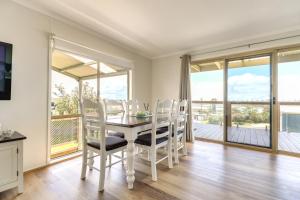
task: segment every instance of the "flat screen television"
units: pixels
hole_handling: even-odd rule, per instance
[[[13,45],[8,43],[0,42],[0,100],[10,100],[11,98],[11,86],[12,68],[12,49]]]

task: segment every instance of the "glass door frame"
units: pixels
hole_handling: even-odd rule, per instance
[[[224,109],[223,120],[224,128],[223,132],[224,136],[223,137],[223,142],[226,144],[231,144],[237,146],[252,148],[256,149],[260,149],[276,151],[277,147],[277,142],[273,139],[277,136],[273,133],[275,133],[277,129],[274,125],[274,118],[277,118],[278,114],[274,108],[277,104],[277,86],[276,84],[274,88],[274,77],[277,77],[277,66],[274,65],[274,59],[278,55],[274,56],[275,52],[257,53],[258,52],[247,55],[236,56],[236,57],[225,58],[224,73],[224,103],[223,105]],[[270,142],[270,146],[268,147],[261,146],[257,145],[238,143],[239,142],[228,141],[228,127],[227,129],[228,121],[228,117],[232,117],[228,115],[228,63],[231,61],[246,59],[256,58],[261,57],[265,57],[263,56],[268,56],[270,59],[270,64],[269,62],[270,68],[270,104],[269,102],[270,110],[270,139],[269,137]],[[273,69],[276,68],[275,70]],[[276,90],[275,92],[273,91]]]
[[[286,50],[292,50],[300,48],[300,43],[297,44],[277,46],[268,48],[246,51],[240,53],[236,53],[224,55],[218,57],[214,57],[193,61],[194,64],[208,62],[216,60],[222,60],[226,63],[227,61],[239,59],[249,57],[254,57],[262,55],[266,55],[271,56],[271,64],[270,62],[272,73],[271,81],[272,91],[271,89],[272,96],[271,101],[272,99],[272,104],[271,113],[272,111],[271,120],[271,126],[270,126],[272,138],[270,142],[271,142],[272,148],[266,148],[258,146],[252,146],[245,144],[238,144],[226,141],[227,137],[227,128],[225,125],[226,121],[227,97],[227,81],[226,76],[227,68],[227,64],[225,64],[224,69],[223,77],[224,81],[223,88],[224,86],[223,93],[223,98],[224,96],[223,103],[224,108],[223,111],[223,122],[224,126],[223,135],[223,140],[219,142],[225,145],[235,146],[239,147],[267,152],[277,153],[299,157],[300,155],[299,153],[294,153],[286,151],[280,150],[278,146],[279,140],[280,115],[279,110],[280,105],[278,99],[278,52]],[[210,142],[215,142],[214,140]]]

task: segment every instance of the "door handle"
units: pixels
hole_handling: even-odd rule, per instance
[[[273,105],[277,104],[276,103],[276,97],[273,97],[272,100]]]

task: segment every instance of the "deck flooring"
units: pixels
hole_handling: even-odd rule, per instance
[[[270,135],[269,130],[261,129],[237,127],[231,127],[228,132],[228,141],[259,146],[268,147],[270,146]],[[210,124],[202,124],[198,122],[193,122],[193,128],[195,137],[212,140],[223,141],[223,126]],[[300,133],[288,132],[290,133],[284,132],[279,132],[279,150],[281,150],[296,153],[300,153]]]

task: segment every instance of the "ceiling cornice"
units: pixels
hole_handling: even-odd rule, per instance
[[[62,22],[75,28],[85,32],[99,38],[119,47],[120,47],[140,56],[150,59],[153,57],[151,53],[145,53],[145,51],[141,51],[141,47],[142,48],[145,49],[145,45],[141,45],[141,43],[137,42],[134,40],[117,31],[106,25],[105,26],[116,33],[118,32],[121,36],[122,34],[124,39],[125,37],[129,43],[131,42],[132,45],[124,44],[124,42],[121,42],[115,39],[109,37],[105,35],[100,32],[83,25],[71,20],[50,11],[46,9],[31,2],[25,2],[22,0],[11,0],[14,2],[24,7],[35,11],[39,13],[47,16],[58,21]],[[131,46],[139,46],[140,48],[135,48]],[[102,25],[103,27],[103,23],[101,23]]]
[[[247,37],[236,40],[233,40],[215,44],[202,46],[197,46],[179,51],[174,52],[167,54],[166,54],[159,56],[151,57],[152,61],[153,60],[174,56],[178,56],[179,57],[185,54],[195,55],[204,53],[205,52],[213,51],[217,51],[221,49],[230,48],[237,46],[243,45],[247,45],[253,43],[260,42],[277,39],[283,37],[288,37],[300,34],[300,26],[296,26],[291,28],[285,29],[278,31],[268,32],[270,33],[258,35],[254,37]]]

